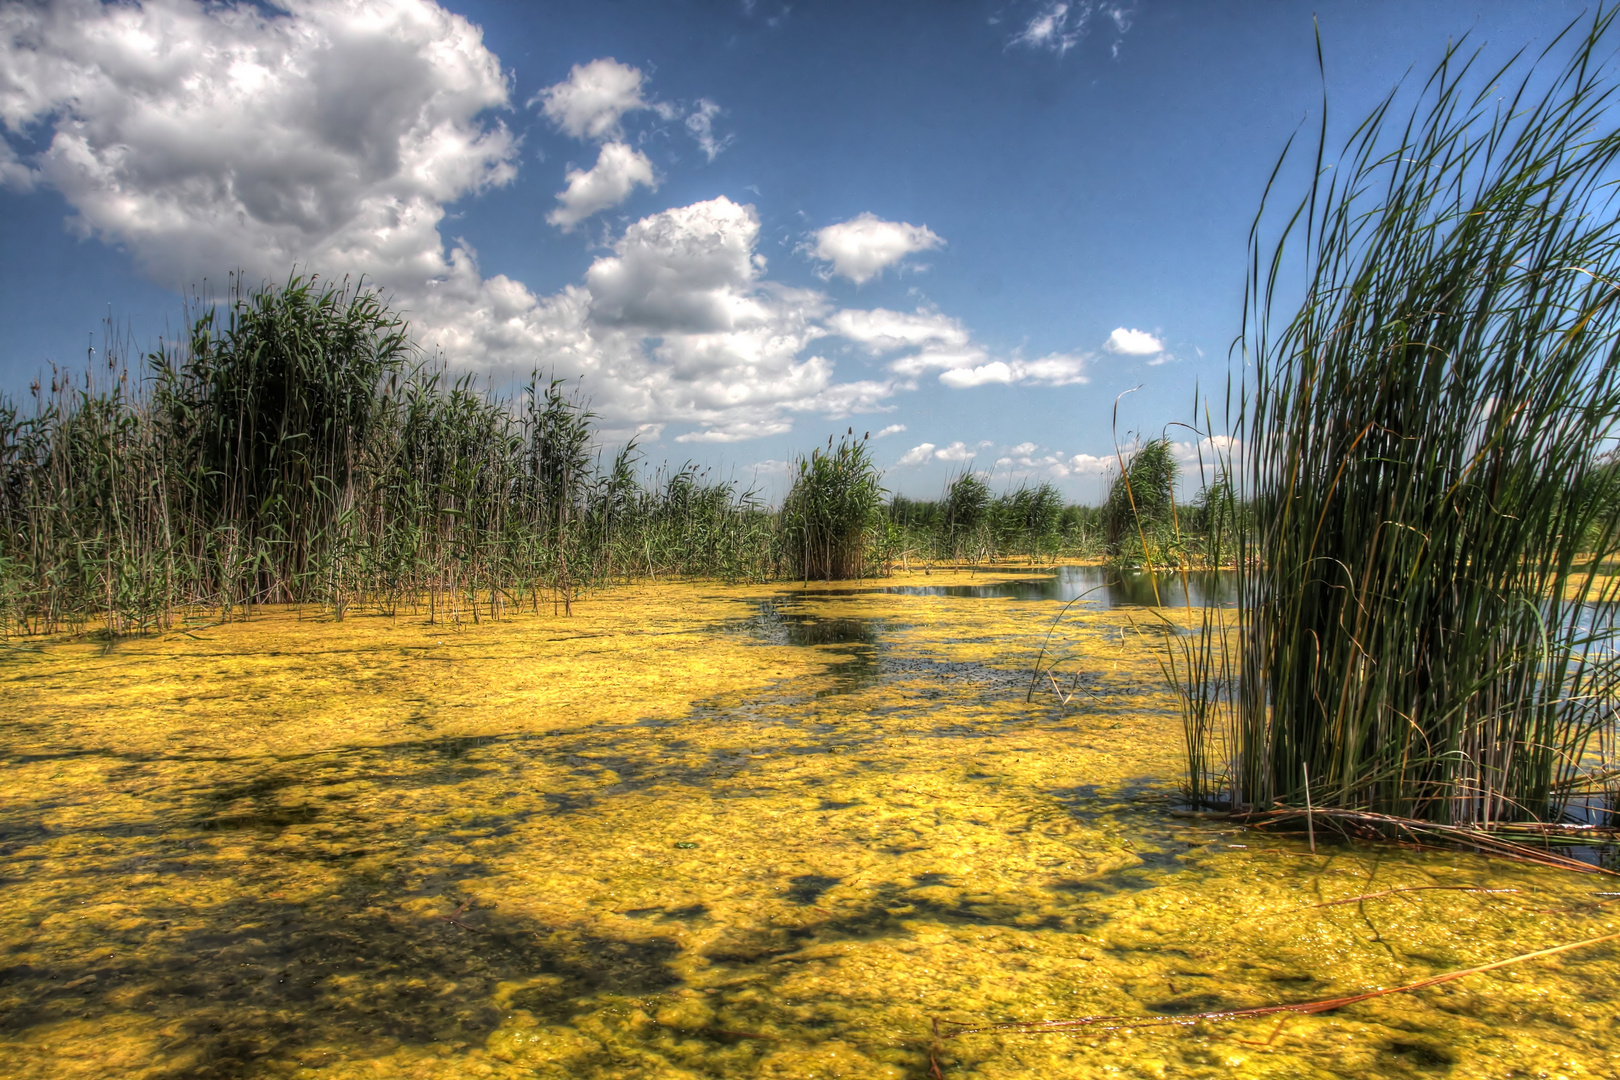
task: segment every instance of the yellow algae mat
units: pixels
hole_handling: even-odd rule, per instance
[[[446,627],[408,613],[329,619],[288,609],[147,639],[7,643],[1,650],[0,1074],[7,1077],[862,1078],[1620,1076],[1616,948],[1606,944],[1324,1014],[1160,1028],[949,1036],[951,1022],[1171,1016],[1352,994],[1616,931],[1618,880],[1488,861],[1468,854],[1297,842],[1176,814],[1180,720],[1157,664],[1166,624],[1147,610],[1076,605],[1055,636],[1074,697],[1026,696],[1029,669],[1060,604],[1052,600],[948,594],[968,578],[937,573],[831,587],[660,584],[618,587],[551,612]]]

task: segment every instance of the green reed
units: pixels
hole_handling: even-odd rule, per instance
[[[392,612],[403,607],[450,620],[497,618],[514,608],[567,610],[578,591],[626,578],[700,577],[733,580],[862,575],[923,560],[978,559],[1016,553],[1045,558],[1067,549],[1086,511],[1066,508],[1050,486],[1021,487],[996,500],[976,475],[957,482],[983,494],[970,524],[957,514],[886,514],[867,442],[852,438],[811,455],[781,510],[692,466],[646,473],[634,442],[604,461],[596,421],[575,384],[535,377],[513,395],[499,394],[418,355],[404,322],[372,289],[293,276],[281,285],[247,290],[234,281],[222,304],[198,304],[180,340],[163,344],[132,369],[127,344],[110,332],[102,354],[80,377],[59,372],[33,390],[33,409],[0,397],[0,633],[75,630],[99,621],[113,635],[164,627],[194,609],[233,615],[266,603],[318,603],[339,619],[357,606]]]
[[[1285,801],[1316,804],[1461,824],[1558,817],[1600,764],[1593,750],[1612,743],[1618,683],[1611,642],[1618,597],[1601,569],[1620,546],[1613,449],[1620,409],[1620,243],[1611,199],[1620,142],[1606,70],[1614,47],[1612,11],[1569,28],[1545,53],[1489,71],[1455,44],[1420,89],[1409,114],[1398,112],[1399,90],[1358,126],[1335,160],[1327,145],[1325,115],[1305,195],[1272,218],[1280,162],[1252,233],[1235,451],[1221,454],[1208,512],[1216,561],[1234,559],[1242,582],[1236,611],[1207,613],[1201,633],[1179,640],[1170,663],[1186,709],[1191,797],[1264,809]],[[1281,220],[1273,242],[1261,234]]]
[[[852,430],[834,446],[831,436],[826,447],[798,459],[798,472],[783,505],[782,522],[788,559],[795,577],[824,580],[858,578],[869,574],[868,555],[872,530],[878,519],[884,494],[879,471],[873,461],[868,436],[855,440]]]

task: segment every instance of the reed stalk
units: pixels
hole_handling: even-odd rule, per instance
[[[1620,544],[1613,451],[1620,406],[1620,257],[1612,185],[1620,143],[1608,70],[1615,12],[1572,24],[1540,57],[1517,56],[1496,70],[1454,43],[1404,112],[1399,89],[1359,124],[1337,155],[1329,148],[1325,108],[1306,192],[1273,216],[1287,151],[1268,188],[1252,234],[1233,449],[1218,458],[1226,521],[1247,509],[1249,526],[1215,540],[1218,559],[1236,562],[1241,597],[1235,612],[1211,612],[1171,660],[1187,723],[1190,796],[1255,809],[1304,804],[1307,768],[1315,810],[1348,809],[1457,825],[1560,818],[1600,744],[1612,745],[1618,682],[1613,647],[1617,593],[1606,571]]]

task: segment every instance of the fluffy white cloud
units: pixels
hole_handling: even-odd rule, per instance
[[[954,462],[959,462],[971,460],[984,448],[992,445],[988,440],[982,441],[974,446],[969,446],[961,440],[953,442],[947,446],[936,449],[933,453],[934,458],[941,461]]]
[[[1153,334],[1141,330],[1118,327],[1112,331],[1103,348],[1114,354],[1129,356],[1152,356],[1163,352],[1164,344]]]
[[[616,143],[624,139],[623,118],[633,112],[650,111],[666,122],[680,120],[711,163],[734,139],[734,135],[717,136],[713,122],[723,111],[717,103],[701,97],[690,108],[648,97],[644,92],[645,77],[640,70],[610,58],[600,58],[572,68],[568,79],[543,89],[527,102],[531,107],[538,104],[557,129],[577,139]]]
[[[914,447],[906,452],[896,463],[898,467],[906,467],[918,465],[926,462],[931,459],[936,447],[934,443],[925,442]]]
[[[638,184],[656,190],[658,183],[651,163],[646,156],[621,141],[602,145],[596,164],[589,170],[569,170],[566,175],[567,188],[557,195],[559,205],[547,215],[547,221],[569,232],[583,220],[600,211],[621,204]]]
[[[1075,454],[1067,463],[1067,467],[1072,475],[1102,475],[1117,467],[1117,460],[1111,456],[1096,456],[1088,454]]]
[[[600,413],[613,423],[687,422],[700,428],[679,437],[682,441],[729,442],[788,431],[797,412],[835,416],[879,410],[895,386],[882,381],[835,382],[833,364],[821,355],[803,356],[811,342],[825,334],[819,323],[828,305],[818,292],[789,288],[764,279],[766,261],[754,251],[761,226],[754,208],[722,198],[656,213],[629,226],[617,243],[588,269],[583,284],[542,300],[515,286],[500,305],[476,302],[477,315],[455,319],[453,329],[467,335],[455,347],[515,367],[540,358],[563,374],[584,374]],[[477,292],[491,295],[496,278]]]
[[[628,113],[650,107],[642,95],[643,74],[639,69],[620,63],[612,58],[601,58],[571,68],[568,79],[541,90],[528,104],[540,104],[544,114],[561,131],[575,138],[605,141],[622,138],[621,119]]]
[[[871,437],[874,439],[881,439],[895,434],[904,433],[907,429],[907,425],[903,424],[893,424],[884,427]]]
[[[445,203],[514,177],[514,141],[504,124],[479,117],[507,102],[507,82],[475,26],[425,0],[288,1],[285,15],[250,6],[206,6],[193,0],[151,0],[141,5],[64,0],[52,4],[8,5],[0,18],[0,121],[11,134],[48,122],[55,128],[46,148],[27,164],[32,175],[60,191],[76,211],[71,225],[79,234],[126,245],[151,276],[176,286],[239,264],[254,275],[283,276],[295,261],[375,274],[405,269],[419,281],[448,270],[437,231]]]
[[[883,220],[866,211],[849,221],[828,226],[818,231],[810,250],[814,257],[830,265],[827,275],[838,274],[860,284],[880,274],[885,268],[897,264],[909,254],[942,247],[944,240],[926,227]]]
[[[958,439],[946,446],[940,447],[930,441],[920,444],[907,451],[896,463],[897,467],[908,467],[935,461],[958,463],[971,460],[976,457],[981,450],[993,444],[987,440],[971,445]]]

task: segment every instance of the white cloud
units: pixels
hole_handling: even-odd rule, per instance
[[[943,246],[943,239],[926,227],[883,220],[866,211],[849,221],[828,226],[818,231],[810,251],[814,257],[830,265],[826,275],[838,274],[860,284],[880,274],[885,268],[897,264],[908,255]]]
[[[627,199],[635,186],[640,185],[656,190],[658,183],[651,163],[645,155],[622,142],[609,142],[601,147],[596,164],[589,170],[569,170],[566,175],[567,188],[556,196],[560,205],[548,214],[547,221],[569,232],[585,219],[602,210],[618,205]]]
[[[958,320],[922,307],[910,314],[881,308],[868,310],[846,309],[835,312],[826,322],[828,330],[861,346],[873,356],[905,352],[888,363],[890,370],[900,377],[911,379],[935,370],[941,383],[958,389],[993,384],[1015,384],[1061,386],[1086,382],[1085,369],[1089,356],[1054,353],[1031,361],[1020,357],[997,359],[975,341]]]
[[[628,113],[650,107],[642,95],[643,74],[639,69],[620,63],[612,58],[600,58],[571,68],[568,79],[541,90],[528,104],[541,104],[544,115],[561,131],[575,138],[603,141],[616,140],[623,137],[620,121]]]
[[[951,462],[959,462],[971,460],[985,447],[992,445],[988,440],[982,441],[975,446],[969,446],[961,440],[953,442],[947,446],[936,449],[933,453],[933,457],[937,460]]]
[[[970,336],[957,320],[922,308],[910,314],[880,308],[869,310],[844,309],[837,312],[828,320],[828,328],[840,336],[862,345],[873,355],[919,347],[942,347],[959,350],[970,345]]]
[[[959,389],[992,384],[1013,384],[1063,386],[1088,382],[1084,372],[1086,357],[1061,354],[1051,354],[1036,360],[995,360],[978,366],[953,368],[940,372],[939,381],[948,386]]]
[[[1171,443],[1172,454],[1184,465],[1196,466],[1201,459],[1205,466],[1215,466],[1233,459],[1240,450],[1242,445],[1240,441],[1232,437],[1224,435],[1203,437],[1196,441],[1176,441]]]
[[[893,424],[885,427],[872,436],[874,440],[905,432],[908,426],[904,424]]]
[[[1096,456],[1088,454],[1076,454],[1066,463],[1071,475],[1102,475],[1117,467],[1117,459],[1111,456]]]
[[[1086,35],[1099,17],[1111,20],[1118,35],[1111,50],[1112,55],[1117,56],[1123,34],[1129,29],[1134,4],[1111,3],[1094,0],[1040,0],[1036,12],[1023,23],[1022,28],[1008,44],[1052,52],[1061,56],[1079,43]]]
[[[908,467],[923,464],[931,461],[958,462],[972,460],[983,448],[993,445],[987,440],[972,446],[959,440],[941,448],[930,442],[920,444],[907,451],[896,463],[896,467]]]
[[[1112,331],[1104,346],[1106,351],[1120,355],[1133,356],[1150,356],[1163,352],[1164,344],[1153,334],[1141,330],[1118,327]]]
[[[734,136],[728,135],[722,138],[716,136],[713,129],[713,119],[722,111],[718,105],[707,99],[700,98],[684,121],[685,126],[704,153],[708,161],[713,162],[718,155],[722,151],[734,141]]]
[[[475,26],[425,0],[358,0],[324,5],[290,0],[288,14],[184,0],[153,0],[141,6],[62,0],[56,4],[7,6],[0,28],[0,121],[12,135],[47,122],[54,127],[48,145],[28,165],[39,181],[59,190],[76,211],[69,224],[78,234],[126,245],[150,276],[176,286],[239,264],[252,273],[283,276],[294,262],[329,264],[368,273],[405,268],[420,281],[448,269],[437,230],[446,203],[514,177],[515,140],[502,123],[479,118],[507,101],[507,81]]]

